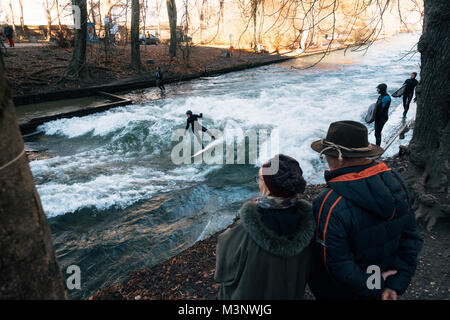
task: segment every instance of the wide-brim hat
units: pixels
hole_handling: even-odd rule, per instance
[[[368,140],[368,132],[367,127],[363,124],[355,121],[351,121],[340,121],[332,123],[330,125],[325,139],[317,140],[311,144],[311,148],[322,155],[323,154],[339,158],[345,157],[349,158],[368,157],[374,157],[379,156],[384,153],[384,149],[377,145],[370,144]]]

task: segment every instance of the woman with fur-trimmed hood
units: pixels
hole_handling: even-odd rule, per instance
[[[219,295],[219,299],[302,299],[310,271],[311,261],[311,248],[310,244],[314,233],[315,224],[310,203],[300,198],[300,194],[304,192],[306,183],[302,175],[302,171],[297,160],[281,154],[276,156],[263,165],[259,172],[257,179],[261,193],[260,197],[243,205],[240,211],[240,220],[236,225],[219,236],[217,247],[215,280],[221,284]]]

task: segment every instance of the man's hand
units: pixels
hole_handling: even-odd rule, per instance
[[[397,300],[397,295],[396,291],[393,290],[389,288],[385,288],[381,296],[382,300]]]
[[[397,270],[387,270],[389,271],[382,272],[382,276],[384,280],[385,282],[386,280],[386,278],[392,275],[395,275],[397,272]]]
[[[397,300],[397,292],[389,288],[385,288],[381,296],[382,300]],[[397,272],[397,270],[389,270],[381,273],[384,280],[385,282],[388,277],[396,274]]]

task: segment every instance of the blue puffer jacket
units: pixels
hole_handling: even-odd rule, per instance
[[[317,226],[315,240],[313,273],[308,284],[317,299],[380,299],[383,288],[387,287],[396,291],[399,295],[403,294],[409,285],[417,266],[417,257],[422,245],[422,238],[416,230],[415,218],[406,186],[399,174],[387,167],[384,163],[372,161],[364,165],[342,168],[325,172],[327,187],[313,202],[313,211]],[[397,274],[387,278],[385,283],[380,276],[381,289],[368,289],[367,281],[374,271],[368,272],[367,268],[372,265],[378,266],[381,271],[397,270]]]

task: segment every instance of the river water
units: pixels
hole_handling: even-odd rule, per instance
[[[311,142],[324,136],[330,122],[348,119],[362,121],[369,105],[377,100],[376,85],[382,82],[388,83],[388,92],[394,92],[412,72],[419,70],[419,54],[404,56],[410,49],[414,49],[419,35],[403,34],[389,40],[382,40],[371,46],[367,52],[334,52],[317,66],[304,70],[304,67],[316,61],[318,57],[311,57],[167,86],[168,93],[163,97],[153,88],[126,93],[129,97],[144,102],[87,116],[48,122],[39,127],[41,134],[26,138],[26,145],[36,150],[46,150],[53,158],[30,162],[31,169],[46,213],[51,225],[57,255],[64,274],[69,265],[78,265],[81,270],[81,290],[70,290],[71,298],[86,298],[100,288],[125,279],[131,270],[152,266],[172,256],[230,224],[243,202],[256,196],[258,191],[254,178],[258,170],[255,164],[224,165],[188,164],[175,165],[171,160],[171,152],[177,142],[171,141],[172,132],[185,126],[185,111],[189,109],[204,114],[203,125],[226,132],[236,128],[279,130],[279,151],[297,158],[309,183],[324,183],[322,173],[326,165],[310,147]],[[393,98],[390,119],[385,127],[384,138],[390,138],[399,126],[402,110],[400,98]],[[411,137],[410,131],[405,139],[395,143],[387,152],[387,156],[396,154],[399,144],[405,144]],[[370,142],[374,142],[373,125],[369,125]],[[413,116],[416,108],[412,104],[409,116]],[[268,158],[270,153],[260,157],[259,162]]]

